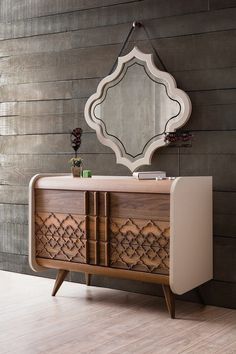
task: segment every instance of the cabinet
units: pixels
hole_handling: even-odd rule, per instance
[[[55,295],[69,271],[85,272],[87,285],[91,274],[139,280],[162,284],[168,309],[172,318],[175,314],[174,301],[174,294],[181,294],[196,287],[212,278],[212,177],[179,177],[174,180],[153,181],[155,180],[140,181],[133,178],[105,177],[96,177],[89,179],[76,178],[66,175],[37,175],[30,181],[29,216],[29,257],[32,270],[41,271],[47,268],[59,269],[53,293]]]

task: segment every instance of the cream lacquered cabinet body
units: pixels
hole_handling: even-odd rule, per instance
[[[84,272],[88,283],[91,274],[95,274],[139,280],[162,284],[167,304],[171,317],[175,316],[174,301],[174,294],[182,294],[198,286],[212,278],[212,177],[179,177],[172,181],[140,181],[132,178],[106,177],[95,177],[91,179],[73,178],[67,175],[37,175],[31,180],[30,187],[29,257],[32,270],[41,271],[47,268],[54,268],[59,270],[53,294],[57,292],[68,271]]]

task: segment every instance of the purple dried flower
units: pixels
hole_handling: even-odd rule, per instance
[[[74,129],[73,129],[70,135],[70,137],[71,145],[75,152],[75,157],[77,157],[77,152],[81,144],[81,137],[83,132],[82,128],[76,128]]]

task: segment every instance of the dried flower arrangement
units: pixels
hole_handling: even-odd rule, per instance
[[[82,128],[77,128],[73,129],[70,135],[70,137],[71,145],[74,150],[74,157],[69,160],[70,165],[71,163],[71,168],[73,176],[76,177],[80,177],[82,174],[82,161],[83,161],[81,157],[78,157],[78,150],[81,144],[81,137],[83,132]]]
[[[169,144],[169,146],[176,147],[190,147],[192,146],[192,142],[193,136],[190,132],[169,132],[171,133],[166,133],[165,138],[165,142]]]

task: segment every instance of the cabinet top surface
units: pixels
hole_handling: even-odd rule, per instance
[[[162,180],[158,181],[154,180],[138,180],[133,177],[105,176],[94,176],[91,178],[74,178],[70,175],[56,175],[52,176],[48,175],[38,175],[32,179],[33,187],[39,189],[51,189],[74,190],[108,191],[131,192],[154,193],[170,193],[171,185],[172,187],[173,180]]]

